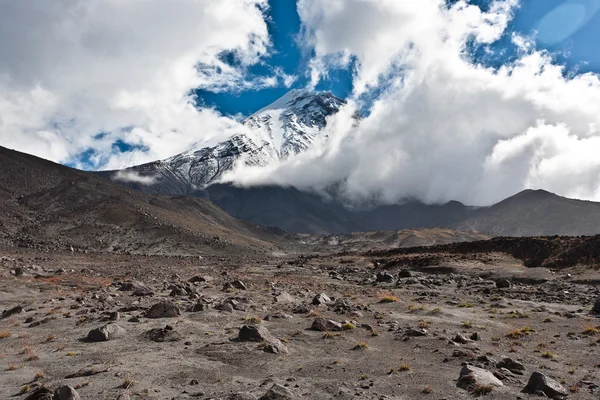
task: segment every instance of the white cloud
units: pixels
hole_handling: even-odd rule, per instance
[[[335,63],[355,58],[354,94],[345,111],[331,118],[328,129],[331,140],[313,151],[264,170],[247,169],[232,175],[238,183],[273,182],[320,188],[343,180],[346,193],[353,199],[370,199],[374,192],[384,201],[389,202],[408,197],[416,197],[429,202],[442,202],[454,199],[473,204],[489,204],[529,187],[546,189],[567,196],[600,200],[600,79],[594,74],[568,75],[546,52],[534,50],[532,40],[514,35],[513,40],[520,50],[518,61],[494,69],[475,64],[466,51],[470,42],[483,45],[495,42],[503,35],[518,3],[512,0],[497,0],[486,13],[474,5],[459,0],[449,9],[443,0],[398,1],[392,0],[299,0],[298,7],[307,44],[314,48],[315,57],[311,62],[314,84]],[[356,129],[348,120],[365,93],[379,94],[366,117]]]
[[[121,170],[115,173],[112,178],[114,180],[127,183],[138,183],[144,185],[150,185],[156,182],[158,178],[157,176],[143,176],[134,171]]]
[[[208,109],[197,111],[190,103],[189,91],[194,88],[270,87],[286,77],[272,77],[246,81],[243,72],[245,67],[256,62],[269,51],[269,38],[263,14],[267,0],[51,0],[2,1],[0,8],[0,143],[4,145],[60,162],[70,162],[75,154],[89,148],[97,149],[96,161],[108,169],[166,157],[185,150],[193,143],[216,134],[229,135],[236,123]],[[111,146],[117,138],[142,148],[126,154],[111,151]],[[234,53],[240,67],[231,67],[218,59],[223,50]]]

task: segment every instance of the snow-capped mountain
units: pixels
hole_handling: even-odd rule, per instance
[[[150,176],[156,178],[152,185],[142,185],[138,188],[146,192],[171,195],[188,194],[209,184],[217,181],[239,161],[251,166],[264,166],[281,160],[304,151],[319,138],[326,124],[326,118],[338,111],[346,103],[329,92],[311,92],[304,90],[292,90],[279,99],[248,117],[242,122],[248,129],[243,133],[237,134],[222,142],[212,146],[196,148],[167,159],[129,168],[122,172],[136,173],[142,176]],[[128,176],[110,171],[113,176]]]

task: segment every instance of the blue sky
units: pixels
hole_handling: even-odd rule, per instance
[[[492,46],[493,54],[479,49],[475,54],[479,62],[493,66],[503,64],[516,56],[516,49],[510,39],[512,32],[536,38],[536,47],[545,49],[553,53],[559,63],[566,65],[568,71],[588,72],[586,71],[600,72],[600,53],[595,46],[600,38],[600,0],[521,0],[520,5],[503,39]],[[298,76],[291,88],[300,88],[306,86],[309,80],[307,76],[307,64],[311,54],[301,48],[298,42],[301,25],[294,0],[270,0],[269,21],[269,30],[273,44],[273,54],[260,65],[251,68],[248,73],[258,76],[270,74],[277,67],[287,74]],[[199,104],[208,105],[227,115],[241,114],[246,116],[284,95],[290,89],[283,87],[278,87],[253,91],[212,93],[204,90],[196,92]],[[329,90],[339,97],[345,98],[352,90],[352,72],[351,67],[330,72],[328,79],[324,80],[317,86],[316,90]],[[486,9],[490,4],[491,0],[474,0],[470,2]]]

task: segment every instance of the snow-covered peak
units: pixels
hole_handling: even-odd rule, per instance
[[[165,160],[131,168],[145,175],[159,174],[159,181],[156,188],[159,193],[188,193],[217,181],[239,162],[254,166],[263,166],[274,163],[305,151],[322,135],[327,122],[327,117],[338,112],[346,102],[329,92],[312,92],[302,89],[290,91],[279,99],[246,118],[243,123],[248,129],[232,136],[225,141],[197,146],[185,152]]]

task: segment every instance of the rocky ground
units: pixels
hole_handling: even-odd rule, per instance
[[[173,257],[41,252],[11,249],[0,252],[0,398],[59,399],[354,399],[465,399],[483,395],[499,399],[525,399],[539,395],[555,398],[597,399],[600,394],[599,362],[596,358],[600,323],[593,311],[600,274],[592,268],[574,265],[557,270],[524,267],[522,261],[504,252],[436,254],[434,262],[402,260],[398,254],[350,253],[301,257],[296,255],[209,257]]]

